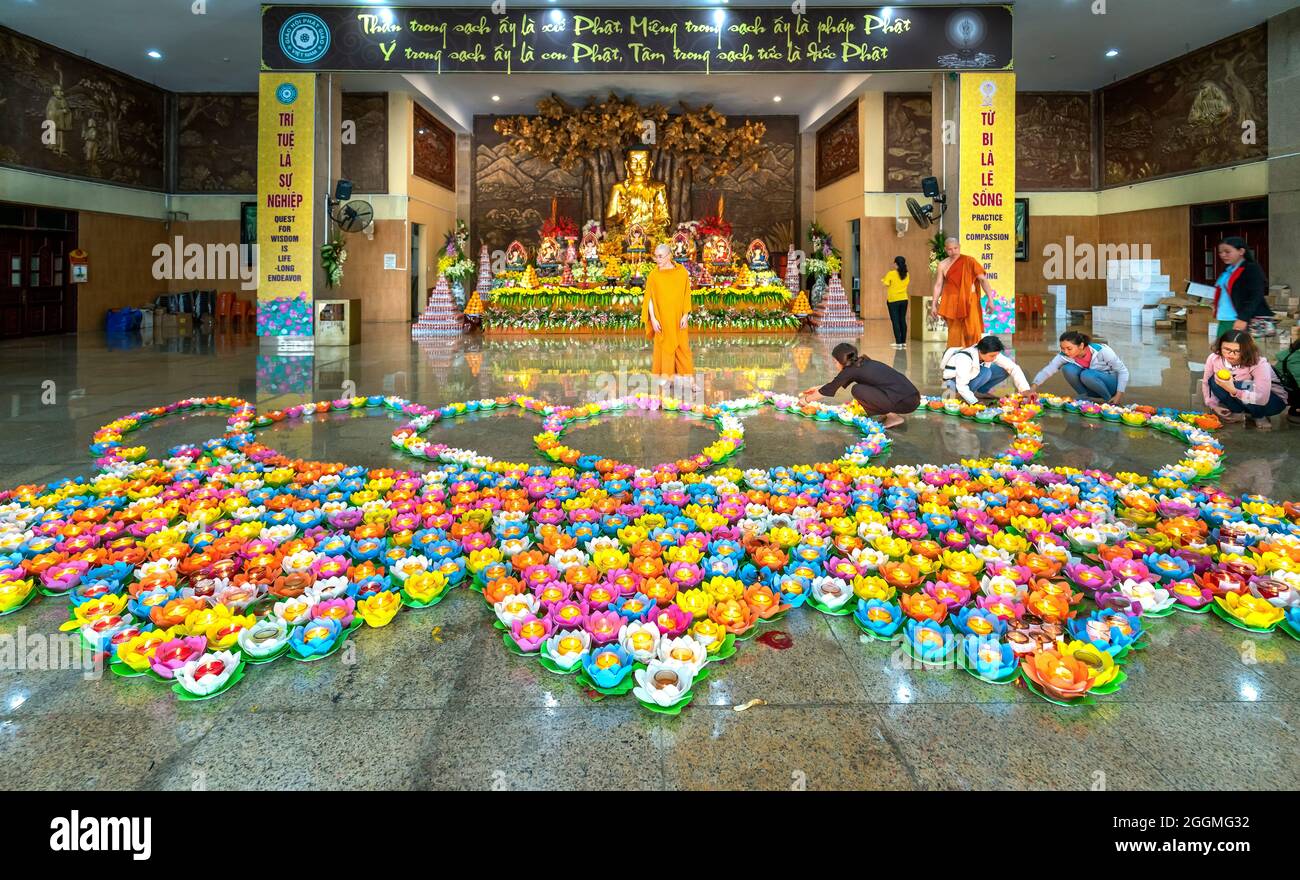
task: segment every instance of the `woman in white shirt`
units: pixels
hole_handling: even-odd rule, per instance
[[[958,395],[968,403],[973,404],[981,399],[990,400],[998,397],[990,392],[1009,377],[1013,380],[1016,390],[1023,393],[1031,389],[1022,370],[1005,352],[1005,346],[997,336],[984,336],[976,345],[966,348],[954,348],[946,351],[941,362],[941,372],[946,390],[944,396]]]

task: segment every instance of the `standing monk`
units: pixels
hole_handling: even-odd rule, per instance
[[[977,343],[984,335],[984,325],[977,285],[991,298],[996,294],[985,276],[984,267],[976,260],[960,253],[960,244],[954,236],[945,240],[946,258],[940,264],[933,291],[932,314],[945,319],[948,329],[948,348],[967,348]]]
[[[646,328],[647,336],[653,338],[652,374],[660,381],[670,376],[694,376],[693,360],[690,352],[687,326],[691,307],[690,279],[685,268],[675,262],[671,247],[662,242],[654,250],[655,267],[647,276],[643,300],[642,321]]]

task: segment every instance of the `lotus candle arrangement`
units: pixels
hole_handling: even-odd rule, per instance
[[[1253,632],[1298,632],[1300,596],[1300,507],[1255,496],[1233,498],[1206,484],[1221,466],[1222,450],[1199,415],[1119,407],[1124,423],[1169,433],[1189,443],[1188,457],[1148,476],[1045,467],[1031,462],[1043,447],[1037,420],[1045,410],[1082,413],[1083,406],[1065,398],[1008,398],[965,415],[1014,429],[1012,448],[994,458],[949,465],[879,467],[870,460],[889,447],[883,431],[854,406],[800,408],[792,398],[766,393],[709,407],[645,396],[564,408],[519,394],[430,408],[394,397],[352,397],[264,412],[237,398],[194,398],[120,417],[95,433],[91,447],[98,469],[89,477],[0,492],[0,614],[19,611],[41,593],[70,606],[66,628],[107,657],[121,687],[170,685],[177,699],[211,699],[284,657],[311,662],[333,655],[358,628],[400,625],[405,614],[431,608],[463,584],[482,594],[507,650],[600,696],[631,695],[650,712],[680,713],[716,667],[750,637],[800,606],[849,617],[870,640],[898,640],[919,663],[954,662],[983,682],[1022,685],[1058,705],[1081,705],[1121,687],[1129,654],[1143,646],[1145,627],[1174,611],[1203,612]],[[341,412],[405,416],[392,441],[406,454],[434,464],[428,471],[376,469],[292,459],[259,442],[256,433],[277,423]],[[573,422],[637,408],[709,419],[720,427],[717,441],[693,458],[642,469],[563,446],[562,434]],[[743,471],[724,463],[743,441],[742,416],[766,407],[858,428],[862,437],[833,463]],[[515,408],[539,419],[546,464],[512,463],[426,441],[421,435],[438,421]],[[230,413],[225,434],[154,457],[125,441],[131,431],[164,418],[208,409]],[[926,398],[923,417],[962,417],[961,407]]]

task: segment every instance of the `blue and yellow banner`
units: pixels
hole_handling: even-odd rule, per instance
[[[960,215],[961,251],[982,263],[995,296],[981,296],[987,334],[1015,333],[1015,100],[1016,78],[1014,73],[962,73],[960,93]]]
[[[261,73],[260,78],[258,122],[258,164],[257,233],[259,278],[257,330],[259,336],[312,336],[313,277],[316,251],[313,235],[315,203],[314,168],[315,73]]]

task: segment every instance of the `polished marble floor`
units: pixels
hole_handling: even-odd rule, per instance
[[[122,788],[720,788],[1293,788],[1300,784],[1300,650],[1285,635],[1253,636],[1211,619],[1177,615],[1152,627],[1152,646],[1132,662],[1124,689],[1093,707],[1061,711],[1015,688],[984,686],[961,672],[899,669],[888,646],[861,643],[852,622],[808,612],[793,614],[781,625],[794,642],[787,651],[752,643],[702,686],[705,693],[678,719],[653,717],[628,698],[594,702],[579,687],[503,650],[480,598],[459,590],[445,602],[356,639],[353,662],[279,663],[258,671],[217,701],[187,705],[143,681],[93,681],[76,671],[0,670],[0,786]],[[125,412],[194,395],[235,394],[267,407],[339,396],[352,382],[358,394],[398,394],[432,405],[518,390],[563,403],[640,389],[649,352],[640,338],[471,338],[411,342],[404,325],[365,325],[362,345],[281,357],[236,334],[108,339],[98,333],[0,344],[0,481],[7,487],[88,473],[87,445],[93,430]],[[794,392],[829,378],[829,340],[808,336],[698,336],[693,347],[707,400],[722,400],[760,389]],[[1136,328],[1097,328],[1133,371],[1128,401],[1201,408],[1191,365],[1203,362],[1209,343]],[[1182,446],[1161,434],[1048,416],[1044,462],[1142,472],[1178,458]],[[690,454],[709,441],[710,430],[688,417],[636,413],[581,424],[565,436],[577,447],[648,465]],[[1278,421],[1272,433],[1237,427],[1223,431],[1229,463],[1221,483],[1230,491],[1300,499],[1300,429]],[[393,419],[342,415],[273,428],[266,440],[288,454],[376,466],[409,466],[387,443]],[[763,467],[833,458],[852,438],[845,429],[765,412],[749,420],[738,467]],[[948,462],[1001,450],[1011,436],[1004,429],[923,415],[897,430],[886,463]],[[533,418],[509,415],[466,419],[430,430],[428,437],[512,460],[535,461]],[[907,371],[925,392],[937,391],[939,343],[892,351],[887,323],[871,323],[862,342],[865,352]],[[191,416],[134,434],[154,452],[221,432],[221,416]],[[67,616],[63,603],[46,601],[0,622],[0,638],[52,633]],[[1031,375],[1047,360],[1057,327],[1018,333],[1013,353]],[[1059,375],[1046,388],[1069,393]]]

